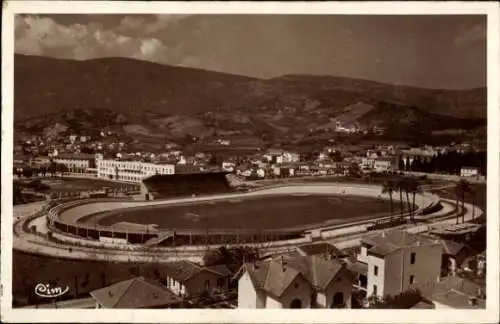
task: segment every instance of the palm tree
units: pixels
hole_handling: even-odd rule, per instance
[[[414,210],[415,204],[416,194],[421,194],[422,192],[422,190],[418,181],[412,178],[413,179],[408,179],[408,189],[409,191],[412,195],[412,205],[408,208],[410,208],[410,219],[413,220],[415,215]]]
[[[407,182],[406,178],[402,178],[398,180],[396,185],[399,191],[401,208],[401,220],[403,220],[404,216],[404,207],[403,192],[406,192],[407,200],[408,202],[408,199]]]
[[[472,218],[473,222],[475,218],[475,206],[476,198],[476,194],[471,188],[470,190],[470,194],[472,198]]]
[[[465,194],[471,192],[471,190],[469,182],[463,179],[461,179],[456,185],[455,190],[457,198],[457,225],[459,221],[458,207],[458,203],[460,199],[461,204],[462,210],[461,208],[462,216],[462,223],[466,222],[465,221],[464,219],[465,215]]]
[[[393,208],[393,199],[392,195],[397,189],[396,183],[393,181],[388,181],[383,184],[382,191],[383,194],[387,193],[389,196],[390,200],[391,218],[391,223],[393,219],[394,206]]]

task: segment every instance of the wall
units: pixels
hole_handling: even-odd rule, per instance
[[[126,244],[128,243],[126,239],[120,238],[113,238],[101,236],[100,235],[99,240],[100,242],[107,243],[122,244]]]
[[[254,288],[253,284],[247,271],[246,270],[241,277],[238,282],[238,308],[250,308],[252,309],[257,308],[257,293]]]
[[[377,296],[384,296],[386,293],[384,285],[386,276],[385,271],[385,259],[377,257],[373,255],[368,255],[368,263],[367,261],[368,266],[367,291],[367,296],[371,296],[374,292],[373,284],[377,286]],[[374,266],[378,266],[378,272],[377,276],[374,275]]]
[[[351,279],[347,276],[345,271],[340,271],[337,275],[327,287],[325,291],[325,295],[326,299],[322,306],[326,308],[330,308],[333,301],[333,296],[338,292],[342,292],[346,309],[351,307],[351,297],[353,288]]]
[[[265,304],[267,309],[279,309],[284,308],[281,302],[269,296],[267,296]]]
[[[292,282],[288,288],[284,292],[280,300],[280,301],[284,308],[290,308],[291,302],[295,299],[300,299],[302,302],[302,308],[311,308],[311,302],[312,288],[310,284],[306,281],[302,275],[298,275]],[[294,286],[297,285],[297,287]]]
[[[208,279],[209,283],[208,288],[208,291],[217,288],[217,279],[221,277],[207,270],[203,270],[197,275],[191,278],[185,283],[186,287],[186,291],[188,295],[198,295],[202,294],[206,287],[205,283]],[[222,288],[227,288],[227,284]]]
[[[386,277],[385,284],[386,288],[384,293],[394,295],[399,293],[408,289],[410,284],[410,276],[413,275],[415,279],[415,283],[430,282],[435,282],[439,279],[441,271],[442,255],[442,247],[439,243],[435,245],[418,246],[402,249],[386,257]],[[415,264],[411,265],[411,253],[416,252]]]

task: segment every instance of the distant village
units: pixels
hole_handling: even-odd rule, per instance
[[[468,143],[452,144],[445,146],[430,146],[412,147],[401,143],[392,145],[362,144],[351,145],[333,143],[315,152],[276,148],[260,149],[244,153],[227,150],[222,154],[203,150],[193,153],[185,153],[182,147],[174,143],[164,143],[163,149],[154,151],[136,150],[135,146],[120,140],[113,132],[103,130],[98,137],[70,135],[66,136],[34,136],[17,140],[14,149],[14,176],[28,176],[33,173],[62,171],[69,173],[137,183],[146,177],[155,174],[172,174],[221,171],[230,172],[250,180],[283,177],[312,176],[317,175],[360,176],[365,174],[408,171],[457,175],[465,177],[484,177],[486,173],[486,152]],[[212,144],[220,146],[231,146],[231,140],[219,139]],[[55,165],[60,166],[57,171]]]

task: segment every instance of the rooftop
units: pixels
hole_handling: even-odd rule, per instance
[[[184,283],[204,271],[208,271],[219,276],[223,277],[228,276],[231,274],[228,268],[224,266],[217,266],[205,267],[192,262],[181,260],[183,261],[172,262],[166,263],[161,267],[160,272],[164,275],[172,278],[180,283]]]
[[[353,279],[352,274],[347,270],[343,264],[336,260],[317,256],[284,256],[265,261],[261,261],[254,263],[248,263],[243,266],[247,270],[254,285],[258,289],[263,290],[279,298],[290,285],[296,277],[301,276],[314,288],[322,292],[329,284],[341,271],[345,271],[349,278]]]
[[[338,258],[343,258],[347,256],[347,254],[342,251],[335,246],[335,245],[325,242],[320,242],[322,243],[316,243],[308,244],[297,247],[297,250],[299,250],[299,253],[302,252],[301,254],[309,256],[313,255],[324,254],[330,254]]]
[[[441,244],[437,241],[426,237],[425,236],[413,234],[406,231],[390,231],[380,234],[366,237],[361,239],[362,245],[367,245],[370,247],[368,253],[384,256],[388,255],[400,249],[417,246]]]
[[[455,308],[484,308],[485,306],[484,296],[481,296],[485,288],[473,282],[458,276],[449,276],[438,282],[433,282],[419,283],[412,285],[412,288],[418,289],[424,297],[432,301]],[[478,303],[477,306],[470,304],[470,298],[477,298]]]
[[[105,308],[145,308],[164,307],[175,304],[182,301],[170,291],[159,283],[154,281],[147,280],[142,277],[138,277],[128,280],[119,282],[110,286],[92,291],[90,294],[95,300]]]

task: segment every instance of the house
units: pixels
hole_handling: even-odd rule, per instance
[[[91,297],[95,300],[96,308],[128,308],[132,309],[145,308],[170,308],[178,306],[182,300],[158,282],[146,279],[142,277],[139,277],[128,280],[119,282],[109,286],[90,292]]]
[[[238,278],[238,308],[350,308],[353,276],[344,264],[334,259],[314,255],[312,256],[283,256],[251,263],[245,263],[237,274]]]
[[[478,177],[479,175],[479,168],[475,167],[462,167],[460,171],[460,176],[463,177]]]
[[[419,282],[434,282],[440,279],[443,246],[440,241],[431,239],[420,235],[412,234],[405,231],[393,231],[369,237],[362,238],[360,252],[357,257],[358,262],[367,265],[367,296],[376,295],[382,297],[386,295],[395,295],[407,290],[410,285]]]
[[[167,263],[159,269],[159,275],[162,281],[166,286],[168,288],[178,296],[198,296],[206,292],[210,292],[214,290],[228,290],[229,280],[231,273],[225,266],[205,267],[189,261],[179,261],[175,262]]]
[[[378,158],[374,160],[373,167],[376,172],[387,172],[392,170],[392,160],[389,158]]]
[[[411,286],[412,289],[418,289],[425,300],[432,303],[435,309],[482,309],[486,308],[486,301],[485,288],[467,279],[456,276],[449,276],[438,282],[417,283]]]
[[[264,159],[271,163],[281,164],[284,163],[292,163],[299,162],[300,160],[300,154],[299,154],[295,152],[290,152],[279,149],[269,149],[263,156]]]
[[[449,240],[442,240],[443,251],[442,260],[443,271],[443,275],[451,274],[454,275],[468,257],[472,254],[472,250],[466,245]]]
[[[361,160],[360,167],[361,169],[366,170],[370,170],[374,168],[375,160],[374,158],[367,157],[363,157]]]

